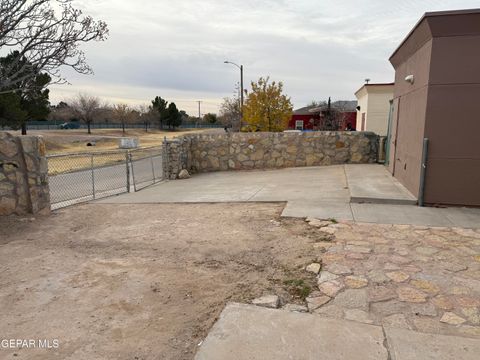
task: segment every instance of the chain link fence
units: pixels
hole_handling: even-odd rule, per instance
[[[164,179],[164,154],[163,147],[157,147],[129,150],[121,150],[85,153],[51,155],[47,156],[51,205],[55,209],[78,203],[132,191],[137,191]]]

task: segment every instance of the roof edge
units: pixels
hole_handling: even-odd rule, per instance
[[[406,36],[402,41],[397,47],[389,58],[389,62],[394,57],[399,50],[406,42],[416,30],[419,26],[426,18],[431,17],[441,16],[460,15],[473,14],[480,13],[480,8],[476,8],[472,9],[452,10],[441,11],[429,12],[425,12]]]
[[[363,88],[374,86],[393,86],[394,84],[394,82],[389,82],[391,83],[374,83],[364,84],[353,94],[355,95],[360,92]]]

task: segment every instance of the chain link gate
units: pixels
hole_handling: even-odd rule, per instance
[[[164,155],[163,146],[130,150],[121,150],[97,152],[51,155],[47,156],[51,205],[52,210],[79,203],[128,192],[137,191],[145,187],[156,183],[164,179]]]

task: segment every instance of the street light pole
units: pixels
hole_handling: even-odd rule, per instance
[[[240,100],[240,124],[239,131],[241,131],[243,119],[243,111],[244,97],[243,78],[243,65],[239,65],[235,63],[228,61],[224,61],[224,63],[233,65],[240,69],[240,85],[241,89]]]

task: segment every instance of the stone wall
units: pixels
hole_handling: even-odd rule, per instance
[[[242,170],[327,165],[350,163],[373,163],[377,161],[378,145],[378,136],[370,132],[315,132],[293,133],[263,133],[254,133],[205,134],[187,135],[168,142],[170,148],[169,155],[170,166],[169,178],[175,178],[179,171],[184,168],[192,172],[206,172],[228,170]]]
[[[5,215],[16,214],[20,215],[29,213],[38,214],[48,214],[50,211],[50,204],[48,184],[48,170],[47,161],[45,155],[45,144],[42,137],[34,136],[13,136],[5,132],[0,132],[0,215]]]
[[[183,169],[188,169],[190,172],[192,167],[191,163],[192,159],[191,146],[191,141],[190,137],[186,136],[182,136],[171,140],[164,141],[164,149],[163,153],[164,155],[163,168],[164,178],[173,180],[176,179],[179,173]]]

